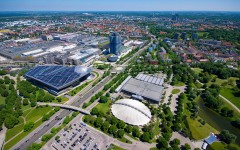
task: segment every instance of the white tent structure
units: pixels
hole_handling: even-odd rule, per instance
[[[122,99],[117,101],[112,105],[111,110],[114,116],[119,119],[125,122],[126,123],[133,125],[137,125],[139,126],[147,124],[151,119],[151,113],[149,109],[142,103],[136,100],[128,99]]]

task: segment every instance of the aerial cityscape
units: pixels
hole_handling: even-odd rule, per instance
[[[0,132],[0,149],[5,150],[168,150],[240,150],[240,0],[204,0],[200,1],[180,0],[165,1],[161,0],[130,0],[104,1],[94,0],[90,1],[64,0],[54,1],[11,0],[0,2]]]

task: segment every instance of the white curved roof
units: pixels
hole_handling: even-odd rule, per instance
[[[149,109],[142,103],[136,100],[128,99],[123,99],[117,101],[112,105],[111,110],[114,116],[123,121],[129,124],[134,125],[144,125],[148,123],[151,119],[151,113]]]

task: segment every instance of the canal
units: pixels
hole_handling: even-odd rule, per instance
[[[202,100],[199,100],[199,105],[200,109],[199,112],[199,116],[206,121],[206,122],[219,131],[226,130],[227,130],[231,133],[237,136],[236,143],[236,144],[240,145],[240,130],[236,128],[231,125],[230,121],[211,110],[205,106]]]

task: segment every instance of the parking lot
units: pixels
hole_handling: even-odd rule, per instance
[[[97,134],[93,133],[87,129],[86,130],[85,125],[86,124],[74,122],[70,128],[65,131],[63,131],[59,134],[57,135],[61,137],[57,140],[53,140],[52,144],[51,145],[52,148],[58,150],[66,149],[67,150],[96,150],[100,149],[99,147],[103,146],[98,144],[101,144],[101,138],[99,138]]]

